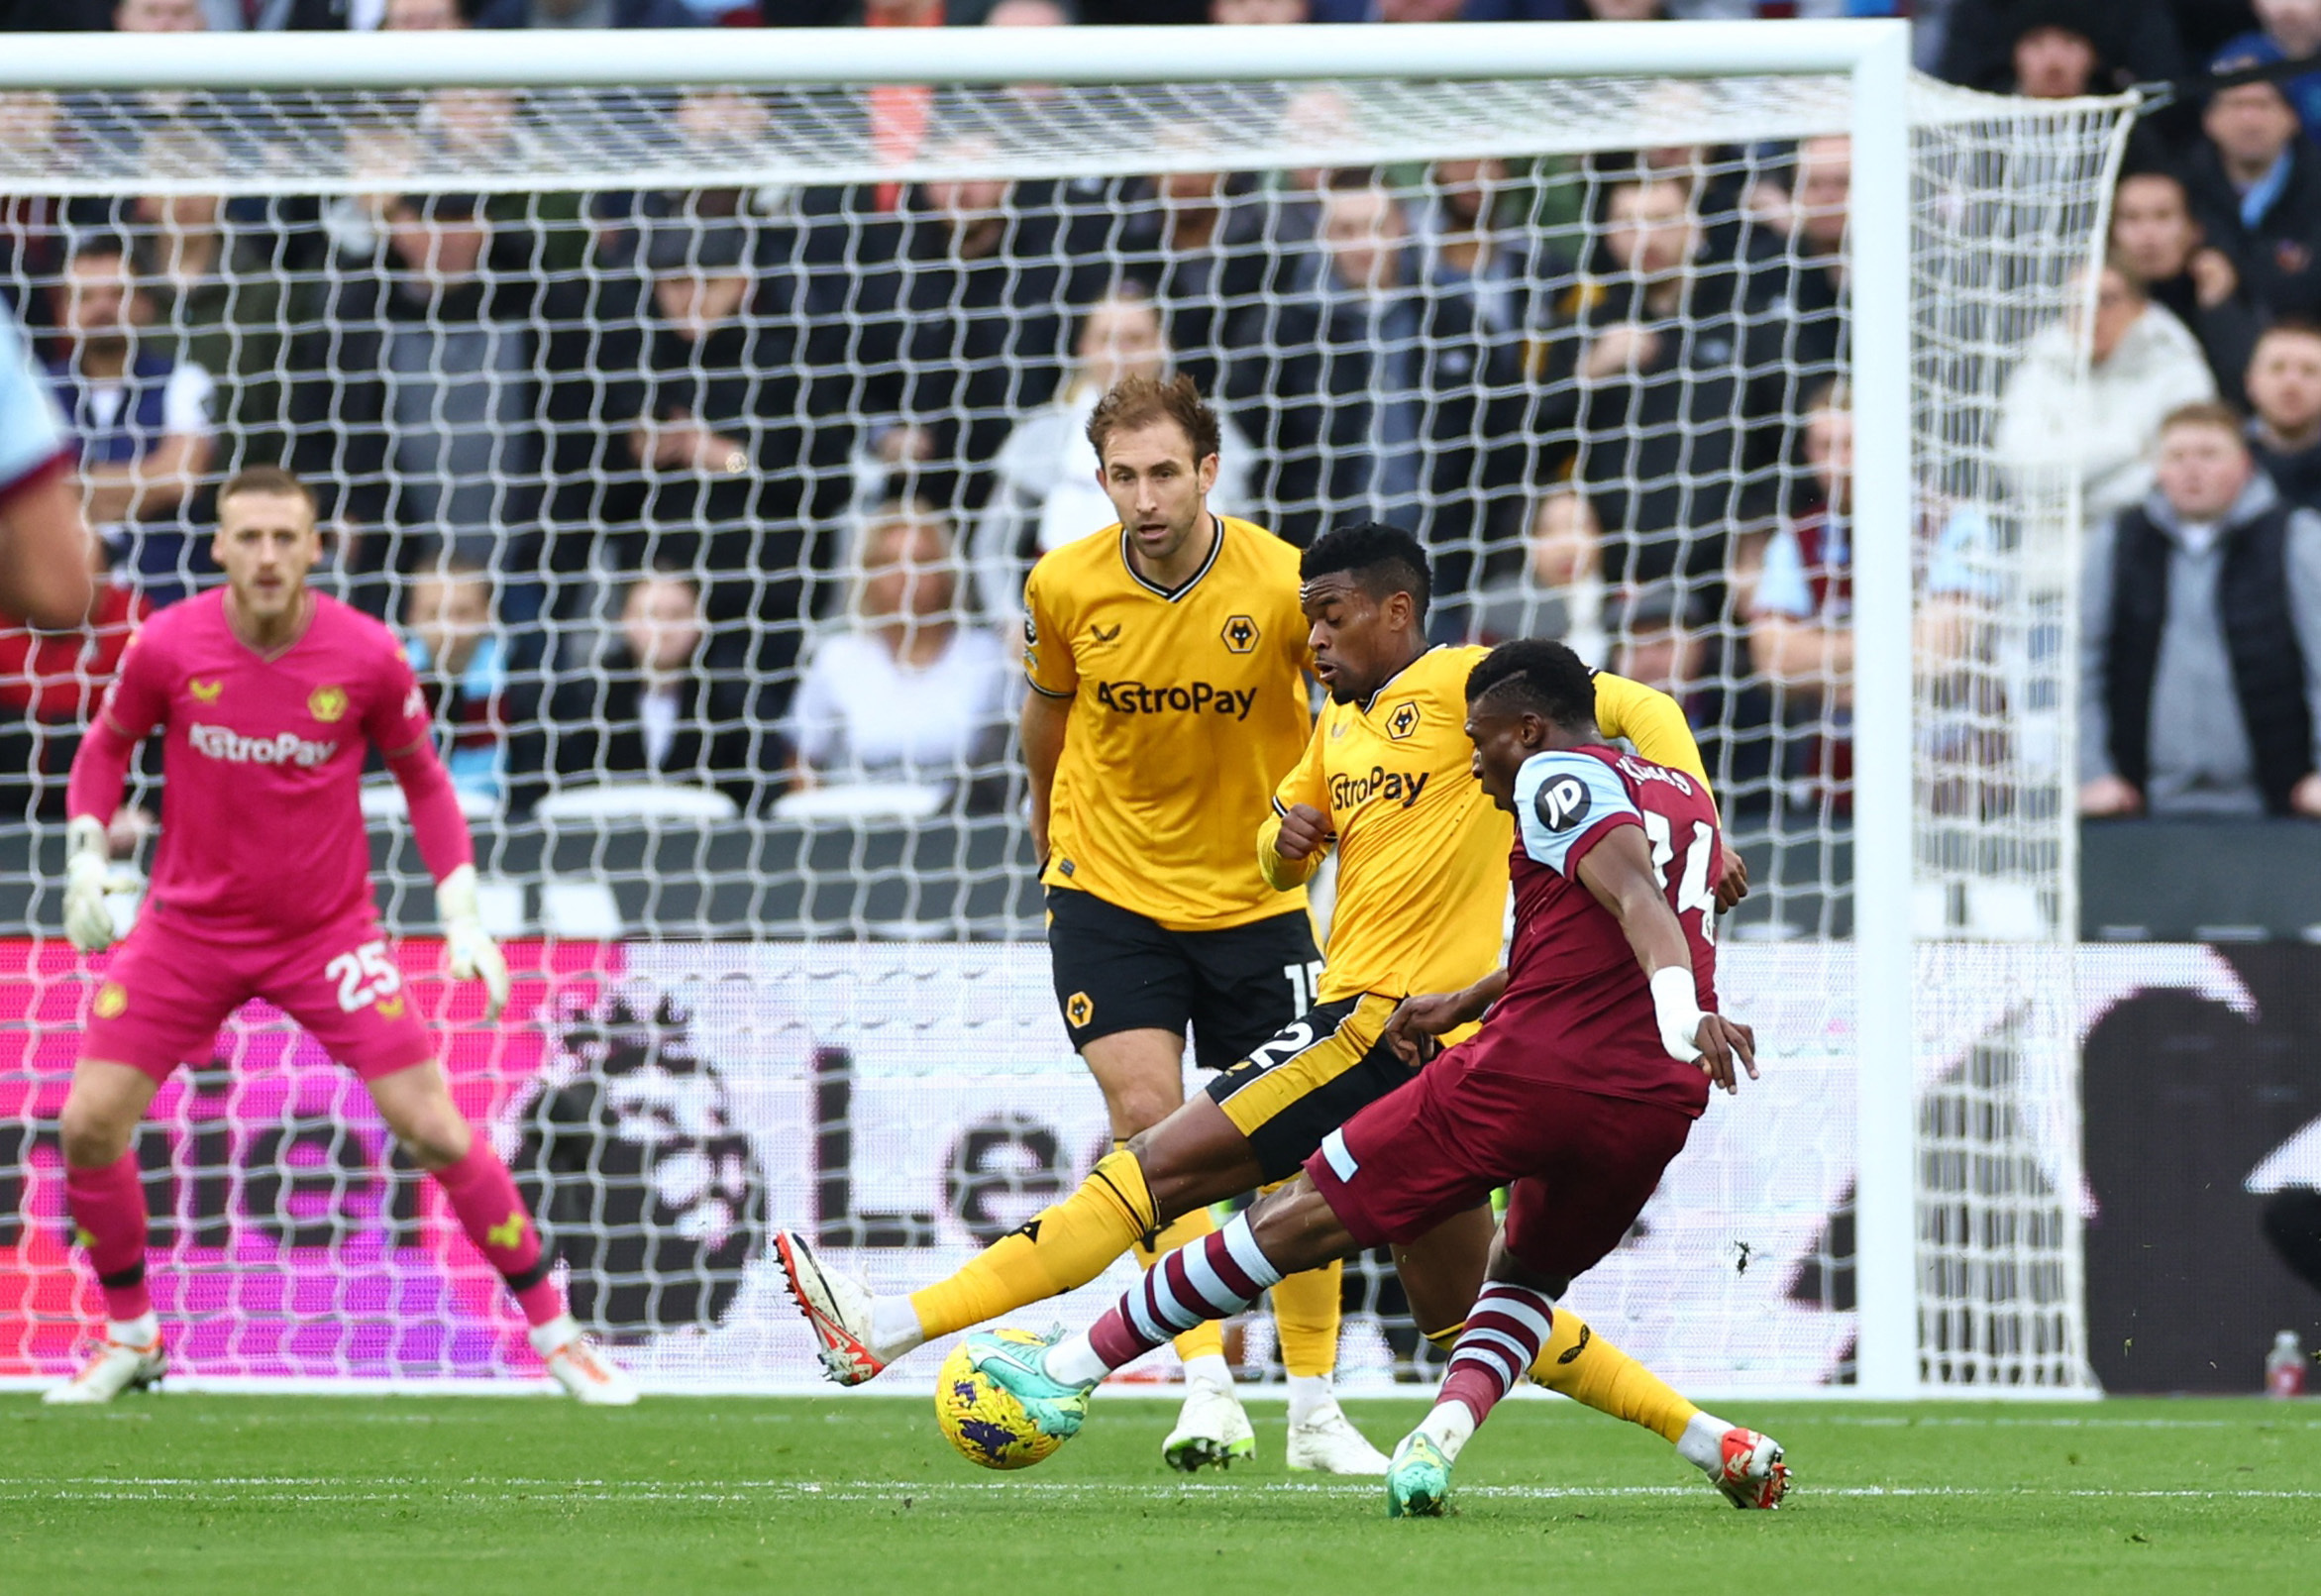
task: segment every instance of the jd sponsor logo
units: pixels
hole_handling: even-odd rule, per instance
[[[1131,682],[1122,683],[1107,682],[1098,684],[1097,698],[1104,707],[1125,715],[1151,715],[1165,712],[1227,714],[1237,720],[1244,719],[1255,701],[1256,689],[1239,690],[1204,683],[1181,686],[1154,686]]]
[[[188,744],[195,752],[230,764],[295,765],[307,769],[327,762],[339,750],[337,742],[314,742],[286,732],[270,737],[249,738],[227,728],[195,722],[188,727]]]

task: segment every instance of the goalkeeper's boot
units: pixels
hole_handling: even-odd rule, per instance
[[[861,1385],[881,1373],[889,1365],[873,1350],[873,1298],[858,1282],[825,1268],[809,1243],[794,1231],[781,1230],[775,1234],[775,1249],[791,1294],[819,1344],[818,1356],[827,1379],[843,1386]]]
[[[108,1325],[105,1338],[70,1379],[44,1394],[44,1403],[52,1405],[91,1405],[108,1403],[125,1390],[156,1389],[167,1373],[167,1356],[156,1320],[151,1315],[130,1325]]]
[[[1423,1431],[1414,1431],[1398,1444],[1386,1470],[1388,1517],[1438,1517],[1444,1514],[1452,1465],[1432,1436]]]
[[[1228,1468],[1232,1462],[1254,1459],[1256,1436],[1231,1386],[1198,1382],[1190,1384],[1175,1428],[1163,1442],[1163,1458],[1169,1467],[1188,1474],[1204,1467]]]
[[[1712,1482],[1737,1508],[1744,1510],[1777,1510],[1786,1494],[1791,1479],[1782,1448],[1774,1439],[1751,1430],[1735,1427],[1722,1436],[1720,1464],[1710,1475]]]
[[[1066,1438],[1076,1435],[1084,1422],[1095,1383],[1071,1384],[1056,1379],[1046,1371],[1046,1350],[1065,1334],[1060,1328],[1035,1341],[1007,1339],[988,1332],[971,1333],[964,1343],[970,1363],[979,1372],[1016,1397],[1037,1430],[1043,1435]]]
[[[635,1405],[640,1395],[634,1379],[611,1360],[595,1342],[583,1334],[570,1313],[530,1330],[531,1343],[550,1373],[569,1395],[583,1405],[621,1407]]]
[[[1286,1460],[1291,1471],[1311,1471],[1343,1476],[1382,1476],[1388,1472],[1389,1460],[1351,1423],[1333,1399],[1290,1427]]]

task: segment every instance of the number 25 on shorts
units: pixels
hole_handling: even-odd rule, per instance
[[[379,1000],[390,997],[401,989],[400,969],[388,958],[384,939],[364,943],[354,950],[333,957],[325,967],[325,977],[337,984],[339,1004],[343,1011],[352,1013]]]

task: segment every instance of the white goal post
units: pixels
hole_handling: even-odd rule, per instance
[[[980,176],[1109,179],[1147,173],[1396,166],[1452,158],[1566,159],[1675,145],[1741,150],[1728,179],[1743,189],[1789,158],[1759,153],[1815,135],[1850,136],[1842,374],[1852,415],[1849,678],[1832,700],[1852,760],[1846,796],[1770,829],[1833,860],[1827,896],[1850,903],[1844,920],[1782,919],[1783,882],[1769,882],[1774,930],[1734,946],[1735,1004],[1772,1039],[1768,1076],[1799,1058],[1842,1059],[1852,1093],[1814,1190],[1781,1194],[1783,1147],[1739,1152],[1686,1201],[1732,1201],[1741,1259],[1703,1238],[1692,1267],[1746,1270],[1757,1224],[1807,1238],[1830,1279],[1850,1269],[1848,1392],[1889,1399],[1942,1390],[2048,1396],[2090,1392],[2079,1286],[2074,848],[2070,806],[2071,603],[2054,542],[2076,535],[2076,486],[2010,482],[1988,440],[2004,379],[2030,334],[2086,300],[2132,104],[2097,100],[2047,106],[1963,94],[1912,74],[1907,23],[1867,21],[1207,29],[14,36],[0,54],[0,126],[12,94],[50,97],[42,138],[0,142],[0,194],[338,196],[377,187],[339,139],[413,89],[506,88],[534,95],[533,138],[507,160],[467,165],[443,150],[417,150],[404,188],[496,194],[856,184]],[[917,966],[885,966],[858,941],[814,965],[815,940],[757,932],[726,974],[781,992],[846,971],[907,1003]],[[1961,540],[1980,644],[1937,669],[1913,648],[1928,601],[1929,521],[1981,525]],[[847,111],[863,89],[929,84],[979,139],[946,152],[891,158]],[[713,1362],[688,1366],[683,1347],[645,1358],[646,1377],[671,1390],[761,1386],[781,1325],[766,1308]],[[782,92],[757,137],[706,147],[674,114],[675,91],[702,84]],[[1052,1016],[1035,1021],[1041,952],[1016,931],[999,1039],[1053,1048]],[[817,1085],[769,1084],[755,1111],[828,1151],[828,1112]],[[136,139],[103,139],[93,108],[191,134],[177,167],[155,167]],[[1342,88],[1350,114],[1305,125],[1257,116],[1308,83]],[[667,990],[696,992],[700,1047],[746,1049],[753,1025],[673,977]],[[1815,1381],[1766,1353],[1758,1390],[1795,1394]],[[685,935],[648,933],[628,973],[678,958]],[[809,1179],[767,1173],[776,1224]],[[1963,700],[1972,735],[1945,744],[1929,728]],[[1963,819],[1952,798],[1960,786],[2005,793]],[[1790,391],[1781,420],[1799,431],[1816,399]],[[1643,1319],[1653,1276],[1638,1276],[1622,1302]],[[928,959],[972,952],[964,923]],[[1736,643],[1735,692],[1756,681]],[[1840,1209],[1851,1254],[1831,1255]]]

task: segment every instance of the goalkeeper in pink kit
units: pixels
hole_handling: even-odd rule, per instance
[[[160,1084],[183,1059],[206,1056],[219,1025],[246,1001],[262,997],[284,1011],[365,1083],[389,1130],[443,1188],[469,1238],[504,1279],[531,1326],[530,1342],[563,1388],[585,1404],[633,1403],[635,1384],[580,1333],[551,1276],[552,1258],[503,1162],[454,1106],[430,1036],[410,1008],[374,910],[359,786],[368,749],[377,746],[406,797],[415,838],[435,883],[453,977],[484,980],[495,1018],[509,992],[507,965],[480,925],[471,837],[434,744],[424,697],[399,646],[385,626],[305,585],[321,551],[312,494],[285,471],[247,470],[220,489],[213,554],[227,585],[159,612],[136,637],[70,770],[65,930],[77,948],[94,953],[114,942],[107,821],[118,809],[135,746],[157,731],[164,740],[164,820],[144,911],[99,983],[60,1124],[69,1214],[102,1290],[108,1322],[103,1343],[50,1403],[99,1403],[162,1377],[167,1351],[144,1282],[148,1218],[132,1138]]]

